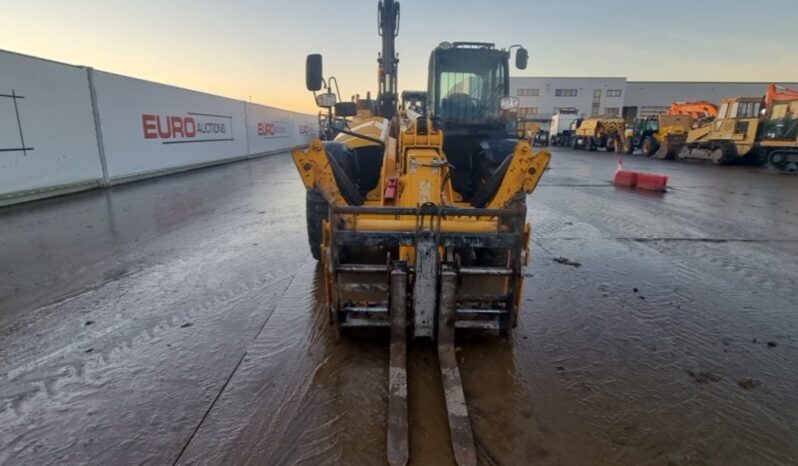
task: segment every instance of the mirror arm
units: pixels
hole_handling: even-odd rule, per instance
[[[335,86],[337,98],[339,102],[340,102],[344,101],[341,99],[340,91],[338,85],[337,78],[333,76],[332,76],[327,79],[330,84],[329,83],[328,89],[331,87],[333,82],[335,83]]]

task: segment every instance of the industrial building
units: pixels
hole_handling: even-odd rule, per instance
[[[512,77],[511,82],[511,95],[519,97],[519,117],[524,120],[538,122],[543,129],[547,129],[552,116],[561,109],[576,109],[577,113],[586,116],[609,114],[621,115],[630,122],[640,116],[646,116],[662,112],[675,101],[705,100],[716,103],[725,97],[738,96],[759,96],[764,94],[771,82],[679,82],[657,81],[629,81],[622,77]],[[781,85],[794,88],[798,87],[797,83],[778,83]]]

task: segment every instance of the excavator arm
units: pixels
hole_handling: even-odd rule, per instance
[[[718,114],[718,107],[713,103],[705,101],[690,101],[686,102],[673,102],[666,114],[669,115],[689,115],[694,120],[710,118],[716,118]]]

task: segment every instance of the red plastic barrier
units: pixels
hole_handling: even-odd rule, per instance
[[[663,192],[667,191],[668,177],[663,175],[648,173],[639,173],[637,177],[637,188],[645,190]]]
[[[614,179],[614,183],[616,186],[633,187],[637,186],[638,180],[638,172],[626,170],[617,170]]]

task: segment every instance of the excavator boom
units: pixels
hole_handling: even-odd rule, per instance
[[[666,113],[668,115],[689,115],[693,120],[708,119],[717,117],[718,113],[718,107],[713,103],[705,101],[689,101],[687,102],[673,102],[672,104]]]

